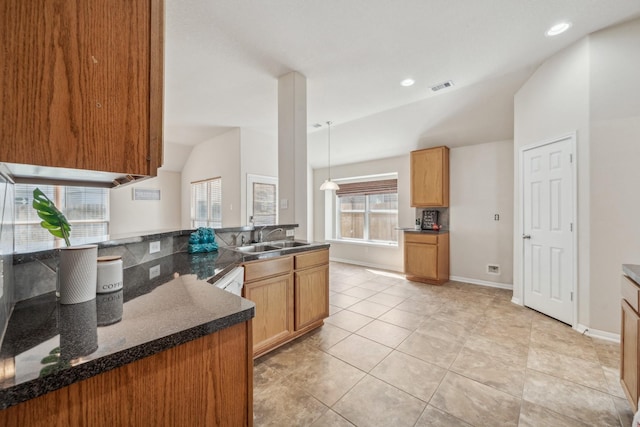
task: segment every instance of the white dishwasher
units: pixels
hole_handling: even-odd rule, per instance
[[[241,297],[242,291],[244,279],[244,267],[236,267],[230,272],[214,283],[214,286],[232,293]]]

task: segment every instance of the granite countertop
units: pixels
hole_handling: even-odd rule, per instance
[[[407,227],[408,228],[398,228],[398,230],[400,230],[404,232],[416,233],[429,234],[437,234],[448,233],[449,231],[448,229],[432,230],[427,230],[411,228]]]
[[[178,253],[125,269],[123,290],[107,294],[100,294],[93,300],[80,304],[60,305],[53,292],[18,303],[12,313],[0,351],[4,374],[0,376],[0,410],[109,370],[251,319],[255,314],[255,303],[210,285],[243,261],[243,255],[225,248],[216,252],[201,254]]]
[[[623,272],[633,280],[637,283],[640,284],[640,265],[628,264],[623,264]]]
[[[0,410],[120,366],[251,319],[255,316],[255,303],[211,285],[243,262],[265,259],[308,251],[329,248],[328,243],[305,243],[303,245],[256,253],[247,253],[221,246],[218,251],[201,254],[178,253],[124,269],[123,274],[124,282],[123,289],[117,292],[97,295],[96,299],[80,304],[60,305],[53,292],[19,302],[12,313],[0,351],[0,360],[5,364],[4,375],[0,374]]]

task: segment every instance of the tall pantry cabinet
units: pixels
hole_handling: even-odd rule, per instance
[[[443,284],[449,280],[449,231],[429,231],[409,230],[404,232],[404,272],[407,279],[432,284]],[[410,155],[411,181],[411,206],[419,208],[446,208],[449,204],[449,148],[445,146],[412,151]]]
[[[3,49],[2,72],[0,76],[0,162],[91,170],[136,175],[155,175],[162,162],[163,34],[164,6],[162,0],[97,0],[85,1],[51,0],[41,1],[5,0],[0,3],[0,45]]]

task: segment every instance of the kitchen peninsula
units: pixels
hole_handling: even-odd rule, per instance
[[[187,254],[184,243],[192,229],[133,238],[125,240],[131,247],[112,241],[99,244],[101,253],[137,253],[138,246],[149,247],[149,241],[161,240],[170,253],[135,265],[124,265],[124,290],[102,295],[86,303],[61,306],[52,291],[19,302],[14,309],[0,350],[2,373],[0,384],[0,425],[168,425],[253,425],[252,393],[253,369],[252,320],[257,310],[254,303],[214,286],[228,272],[247,261],[317,249],[318,245],[282,248],[261,254],[248,254],[223,245],[218,251],[204,254]],[[23,262],[47,263],[46,254],[16,256]],[[173,239],[173,243],[165,245],[166,239]]]

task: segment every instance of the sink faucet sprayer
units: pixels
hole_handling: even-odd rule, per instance
[[[271,234],[278,231],[282,232],[285,230],[282,228],[278,228],[271,230],[263,236],[264,227],[265,229],[266,227],[267,226],[263,226],[261,230],[259,232],[259,240],[257,240],[261,243],[263,242],[263,238],[267,237]]]

